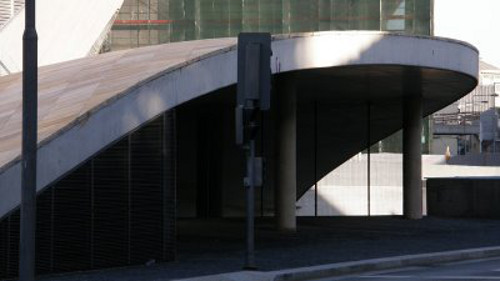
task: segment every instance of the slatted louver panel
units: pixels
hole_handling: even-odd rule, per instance
[[[140,264],[151,260],[166,261],[175,259],[175,224],[176,146],[175,113],[171,111],[108,148],[94,158],[39,194],[37,198],[37,232],[36,236],[37,274],[41,274]],[[18,276],[19,209],[0,222],[0,278],[12,278]]]
[[[7,262],[8,240],[8,219],[5,219],[0,222],[0,278],[7,278]]]
[[[135,132],[130,137],[131,147],[130,154],[131,164],[130,168],[131,172],[131,186],[130,235],[130,250],[131,264],[137,264],[144,263],[151,260],[157,261],[162,260],[162,154],[162,118],[158,118],[146,126]]]
[[[163,259],[166,261],[174,260],[176,252],[176,223],[176,206],[177,164],[177,152],[176,115],[175,110],[172,110],[164,114],[162,145],[163,143],[163,163],[162,167],[163,171],[163,239]]]
[[[14,16],[21,11],[21,10],[24,6],[25,0],[0,0],[0,29]]]
[[[18,209],[9,216],[8,221],[8,229],[9,227],[8,234],[8,241],[7,262],[7,274],[10,278],[18,275],[19,246],[20,224],[20,210]]]
[[[0,0],[0,30],[4,24],[10,19],[13,12],[12,9],[11,0]]]
[[[14,14],[16,14],[21,11],[20,10],[24,8],[25,2],[25,0],[14,0]]]
[[[90,251],[91,247],[90,240],[91,218],[90,183],[90,164],[85,164],[74,171],[54,186],[53,233],[53,265],[54,272],[60,272],[90,269]]]
[[[93,208],[92,260],[93,268],[101,268],[128,265],[129,220],[128,152],[128,138],[120,141],[97,156],[93,161],[93,188],[92,192]]]
[[[37,274],[44,274],[52,272],[53,268],[53,235],[53,218],[52,214],[53,204],[53,196],[54,188],[50,187],[37,196],[37,200],[36,204],[37,209],[36,214],[37,218],[36,227],[36,270]]]

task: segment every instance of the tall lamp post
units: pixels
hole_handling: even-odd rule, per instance
[[[37,141],[37,86],[38,82],[37,75],[37,44],[38,38],[35,25],[35,0],[26,0],[25,5],[25,28],[23,36],[23,98],[22,107],[23,111],[22,124],[22,151],[21,210],[20,233],[19,272],[19,280],[24,281],[31,281],[35,279],[35,240],[36,218],[36,175]]]

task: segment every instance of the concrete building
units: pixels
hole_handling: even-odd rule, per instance
[[[469,42],[475,45],[480,51],[481,57],[479,86],[473,92],[444,110],[433,115],[434,121],[434,135],[432,143],[432,154],[443,154],[449,146],[452,155],[458,155],[488,153],[491,139],[483,141],[479,133],[481,113],[499,105],[500,97],[493,97],[500,91],[494,89],[500,78],[498,67],[500,63],[500,58],[497,48],[500,42],[496,36],[491,36],[491,31],[498,25],[499,21],[495,11],[500,7],[500,2],[493,0],[480,0],[472,2],[465,0],[433,0],[433,34],[437,36],[450,37]]]
[[[38,274],[138,264],[150,261],[168,261],[175,258],[175,222],[180,216],[201,218],[244,216],[243,153],[234,143],[234,118],[236,71],[236,42],[235,38],[205,39],[234,35],[241,31],[268,31],[285,34],[274,36],[272,44],[273,99],[271,112],[262,116],[263,126],[258,144],[259,152],[269,161],[265,187],[256,194],[258,209],[265,213],[278,215],[277,227],[290,231],[295,229],[296,201],[319,179],[360,151],[403,128],[403,214],[411,220],[422,217],[421,154],[422,118],[438,110],[472,90],[477,85],[478,51],[466,42],[428,37],[430,26],[430,1],[302,1],[279,1],[276,5],[243,5],[242,1],[201,1],[156,1],[159,13],[149,13],[150,18],[117,19],[110,35],[136,34],[140,40],[145,35],[151,43],[193,40],[113,52],[40,68],[39,89],[37,265]],[[16,272],[20,192],[21,74],[13,74],[0,78],[0,161],[0,277],[14,276]],[[368,29],[377,31],[315,32],[331,29]],[[112,51],[118,43],[115,37],[108,46]],[[399,31],[408,34],[398,34],[379,30]]]
[[[431,154],[445,154],[448,149],[452,156],[472,154],[491,153],[495,152],[493,138],[494,132],[499,131],[491,124],[496,124],[498,118],[493,109],[499,107],[498,98],[500,91],[500,70],[496,67],[483,61],[480,62],[479,82],[478,86],[470,93],[441,110],[433,114],[432,119],[432,130],[433,136]]]

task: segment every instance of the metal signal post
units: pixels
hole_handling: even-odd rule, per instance
[[[247,215],[246,226],[246,252],[244,266],[245,269],[256,269],[255,258],[255,233],[254,229],[255,221],[255,187],[263,186],[263,158],[256,156],[255,140],[259,129],[259,122],[258,117],[261,111],[269,110],[270,106],[270,86],[271,72],[270,68],[271,46],[271,37],[269,33],[241,33],[238,38],[238,97],[236,109],[236,143],[241,146],[246,150],[247,165],[246,166],[246,175],[244,179],[244,186],[246,190],[246,211]]]

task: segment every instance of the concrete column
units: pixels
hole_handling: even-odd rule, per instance
[[[411,87],[407,89],[403,102],[403,214],[406,219],[422,219],[422,163],[421,159],[422,155],[421,148],[422,118],[422,102],[421,85],[416,83],[410,83]],[[420,81],[417,77],[416,81]]]
[[[297,177],[296,170],[296,125],[297,103],[296,90],[293,83],[285,82],[280,84],[277,95],[278,95],[275,106],[276,110],[276,138],[275,183],[275,211],[276,221],[278,229],[285,231],[296,231],[296,181]]]

